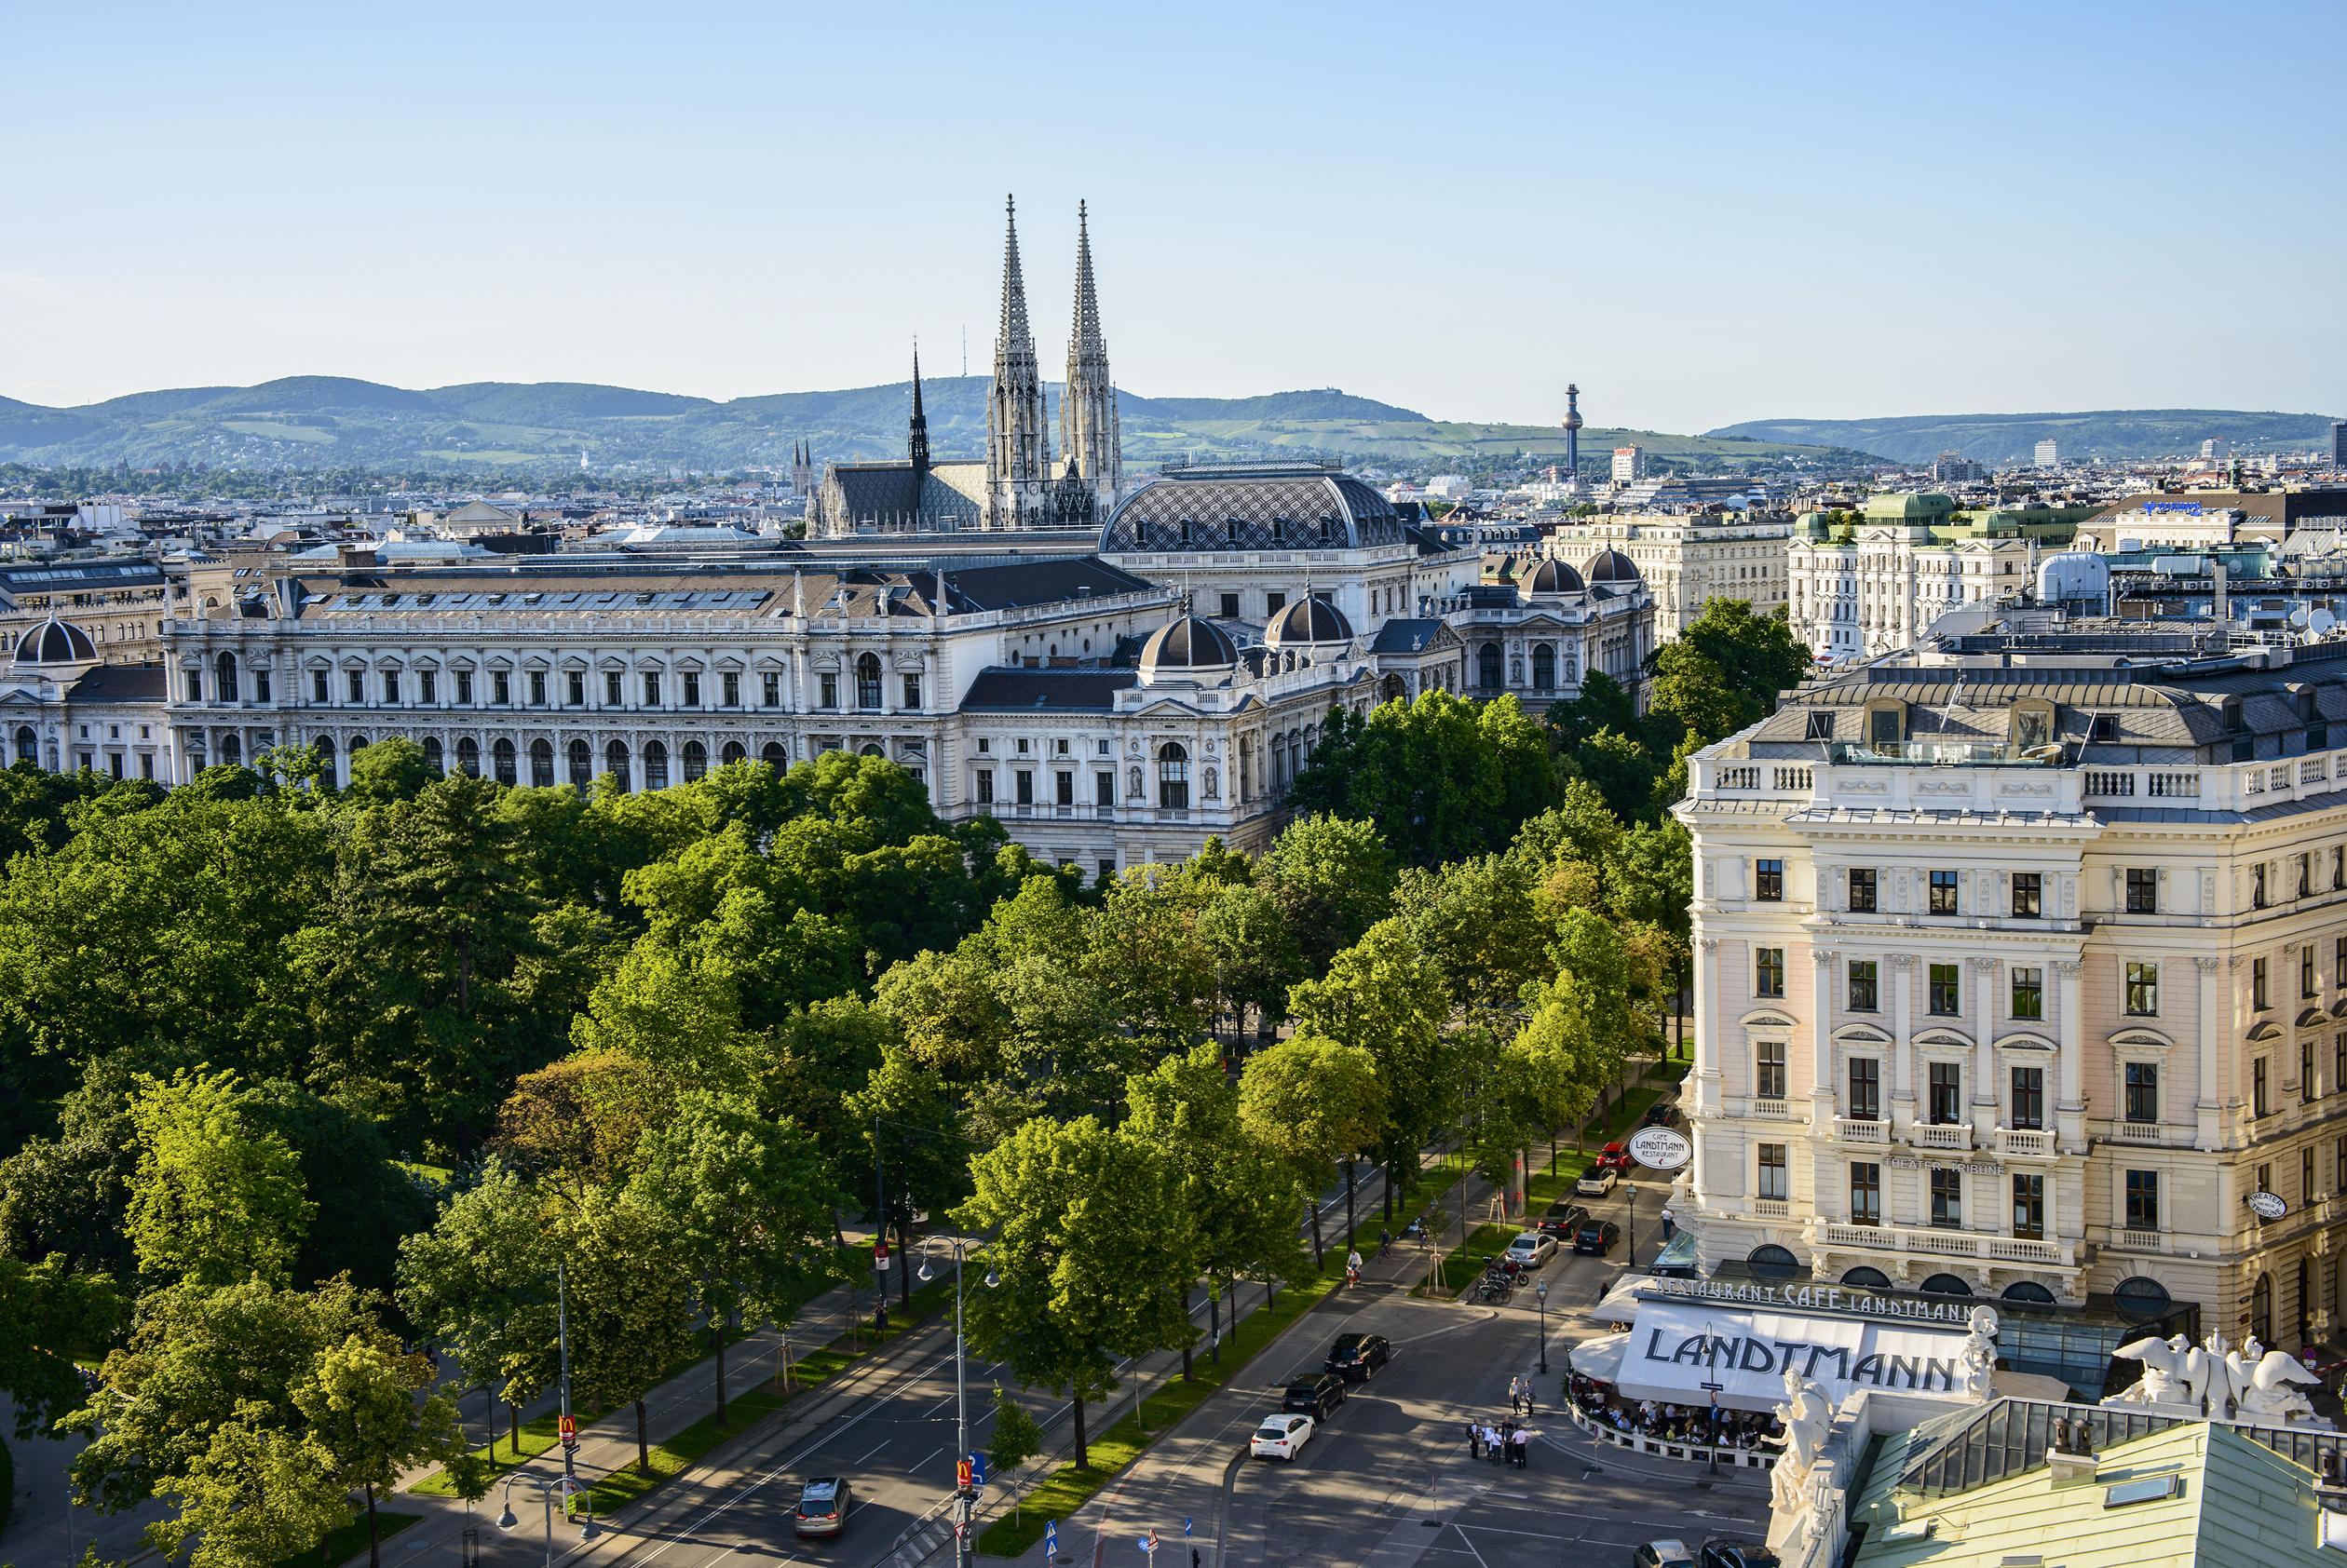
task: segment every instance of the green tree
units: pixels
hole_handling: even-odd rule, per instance
[[[1301,1027],[1295,1037],[1250,1056],[1241,1073],[1238,1110],[1239,1122],[1254,1143],[1293,1171],[1309,1214],[1315,1269],[1325,1265],[1317,1195],[1336,1161],[1377,1144],[1385,1125],[1387,1093],[1378,1079],[1375,1056],[1365,1048],[1314,1034]]]
[[[74,1356],[111,1340],[123,1316],[124,1304],[108,1275],[70,1273],[62,1255],[52,1255],[39,1264],[31,1264],[0,1256],[0,1393],[7,1393],[14,1407],[16,1436],[20,1440],[44,1432],[83,1399],[85,1389]]]
[[[690,1261],[659,1220],[624,1191],[590,1187],[581,1209],[561,1215],[553,1228],[564,1262],[574,1385],[591,1404],[606,1408],[633,1404],[639,1451],[639,1473],[651,1474],[644,1397],[669,1368],[692,1354],[692,1273]]]
[[[145,1543],[169,1560],[194,1544],[189,1568],[268,1568],[315,1549],[326,1535],[350,1520],[352,1512],[348,1493],[338,1478],[335,1458],[314,1436],[272,1424],[270,1406],[258,1400],[245,1403],[207,1433],[203,1448],[164,1482],[164,1491],[178,1501],[176,1514],[145,1528]]]
[[[1273,897],[1258,885],[1233,882],[1219,886],[1200,910],[1195,926],[1198,939],[1214,966],[1219,1009],[1233,1011],[1243,1034],[1246,1009],[1253,1007],[1261,1020],[1282,1016],[1288,989],[1301,975],[1302,959],[1296,935]]]
[[[167,1082],[146,1077],[129,1109],[140,1156],[131,1182],[127,1223],[140,1267],[150,1275],[182,1277],[198,1286],[220,1287],[250,1276],[273,1284],[284,1284],[316,1210],[305,1196],[298,1161],[282,1137],[254,1126],[231,1073],[197,1074],[183,1070]]]
[[[1301,811],[1369,818],[1403,862],[1423,866],[1504,848],[1519,824],[1554,801],[1557,787],[1548,737],[1510,694],[1489,702],[1472,702],[1432,689],[1412,701],[1390,700],[1364,718],[1333,708],[1311,762],[1289,791],[1288,802]]]
[[[682,1099],[674,1117],[643,1135],[629,1188],[635,1201],[665,1233],[669,1246],[685,1264],[714,1347],[718,1417],[726,1420],[725,1331],[729,1320],[789,1322],[799,1303],[837,1272],[826,1245],[833,1205],[824,1162],[812,1139],[792,1124],[765,1120],[748,1100],[693,1090]]]
[[[513,1168],[495,1158],[486,1163],[478,1183],[450,1198],[430,1230],[407,1237],[400,1244],[397,1267],[399,1305],[412,1322],[448,1351],[472,1385],[495,1387],[506,1403],[518,1453],[520,1409],[553,1386],[559,1371],[557,1344],[556,1251],[545,1204]]]
[[[992,1472],[1007,1479],[1011,1471],[1042,1452],[1045,1439],[1041,1426],[997,1384],[992,1401],[995,1425],[987,1453]],[[1014,1521],[1019,1517],[1019,1504],[1024,1493],[1013,1491]]]
[[[345,798],[361,805],[385,805],[414,800],[439,774],[429,764],[422,746],[406,737],[384,737],[352,754],[348,765],[349,782],[344,791]]]
[[[1329,816],[1303,816],[1283,828],[1257,867],[1257,885],[1267,892],[1295,934],[1306,974],[1323,974],[1336,953],[1356,941],[1368,927],[1386,916],[1396,874],[1394,857],[1372,822]]]
[[[853,1186],[883,1229],[892,1225],[899,1233],[899,1255],[909,1258],[910,1224],[916,1212],[941,1213],[969,1192],[968,1142],[954,1099],[902,1050],[890,1048],[862,1089],[846,1096],[842,1109],[859,1159]],[[896,1271],[902,1298],[909,1304],[911,1281],[909,1263]]]
[[[1073,1400],[1075,1464],[1088,1470],[1086,1406],[1116,1391],[1115,1360],[1151,1349],[1162,1331],[1160,1258],[1189,1255],[1185,1218],[1164,1151],[1087,1116],[1065,1125],[1031,1120],[971,1162],[973,1194],[954,1214],[966,1230],[996,1234],[986,1256],[1000,1286],[973,1293],[968,1304],[970,1341],[983,1357],[1007,1362],[1023,1387],[1049,1387]]]
[[[342,1490],[363,1489],[368,1515],[371,1566],[380,1568],[380,1538],[375,1499],[378,1490],[395,1487],[403,1469],[426,1463],[449,1463],[465,1448],[454,1400],[444,1394],[421,1395],[435,1379],[429,1356],[401,1353],[375,1338],[353,1334],[321,1353],[289,1393],[308,1425],[307,1438],[331,1459],[332,1480]]]

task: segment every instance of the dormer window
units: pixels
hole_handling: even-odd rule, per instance
[[[2242,701],[2236,697],[2224,701],[2221,710],[2222,726],[2226,733],[2232,734],[2244,733],[2245,725]]]

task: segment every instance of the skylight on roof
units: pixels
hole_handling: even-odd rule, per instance
[[[2180,1494],[2181,1477],[2175,1472],[2120,1483],[2106,1489],[2104,1507],[2108,1509],[2174,1497]]]

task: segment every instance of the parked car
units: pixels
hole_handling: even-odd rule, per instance
[[[1575,1196],[1586,1197],[1602,1197],[1610,1194],[1619,1180],[1617,1172],[1610,1169],[1594,1166],[1576,1181],[1574,1190]]]
[[[1544,1264],[1556,1250],[1555,1240],[1539,1229],[1522,1232],[1508,1244],[1507,1254],[1510,1259],[1535,1268]]]
[[[1365,1380],[1391,1359],[1391,1341],[1381,1335],[1348,1332],[1336,1340],[1324,1361],[1326,1371],[1347,1380]]]
[[[1636,1168],[1636,1161],[1628,1149],[1626,1142],[1617,1141],[1607,1143],[1594,1162],[1592,1169],[1610,1170],[1625,1175]]]
[[[1591,1217],[1585,1220],[1574,1236],[1573,1250],[1578,1254],[1606,1255],[1621,1238],[1621,1227],[1614,1223]]]
[[[1643,1126],[1669,1128],[1676,1126],[1680,1119],[1679,1109],[1674,1102],[1664,1101],[1658,1102],[1648,1110],[1643,1120]]]
[[[1284,1391],[1281,1407],[1282,1412],[1309,1415],[1317,1421],[1324,1419],[1346,1399],[1344,1381],[1333,1373],[1323,1372],[1319,1374],[1305,1374],[1291,1382]]]
[[[1699,1568],[1781,1568],[1782,1561],[1777,1553],[1760,1545],[1716,1539],[1703,1544],[1698,1561]]]
[[[821,1477],[806,1480],[793,1520],[798,1537],[839,1535],[853,1506],[852,1487],[846,1480],[834,1477]]]
[[[1584,1207],[1563,1200],[1554,1203],[1538,1223],[1537,1229],[1565,1244],[1589,1212]]]
[[[1675,1538],[1663,1538],[1640,1545],[1633,1554],[1633,1568],[1697,1568],[1694,1560],[1684,1543]]]
[[[1279,1413],[1266,1416],[1250,1439],[1249,1451],[1251,1457],[1294,1460],[1314,1433],[1317,1425],[1312,1417],[1297,1414]]]

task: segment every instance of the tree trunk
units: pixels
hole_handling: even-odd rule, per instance
[[[726,1424],[726,1372],[725,1368],[726,1319],[721,1314],[712,1324],[712,1332],[715,1345],[716,1413],[718,1422],[721,1426]]]
[[[1346,1243],[1349,1257],[1357,1248],[1357,1223],[1355,1216],[1355,1190],[1356,1160],[1349,1157],[1344,1163],[1345,1169],[1347,1216]]]
[[[645,1408],[642,1398],[633,1400],[639,1450],[638,1468],[641,1475],[649,1477],[652,1472],[649,1459]]]
[[[1080,1470],[1089,1469],[1088,1443],[1085,1420],[1085,1401],[1079,1397],[1072,1399],[1075,1466]]]
[[[366,1492],[370,1537],[370,1568],[380,1568],[379,1537],[379,1524],[375,1504],[375,1488],[370,1481],[366,1486]]]
[[[1324,1251],[1322,1236],[1320,1210],[1316,1193],[1308,1193],[1307,1203],[1309,1218],[1316,1271],[1324,1270]]]
[[[1210,1279],[1209,1286],[1210,1328],[1210,1354],[1215,1364],[1219,1365],[1220,1356],[1219,1301],[1220,1295]]]
[[[913,1272],[910,1265],[910,1250],[909,1230],[910,1213],[909,1206],[905,1216],[899,1221],[897,1227],[899,1242],[898,1270],[901,1283],[901,1299],[909,1319]]]
[[[509,1409],[510,1434],[514,1463],[518,1465],[522,1457],[520,1440],[519,1403],[509,1402]]]

